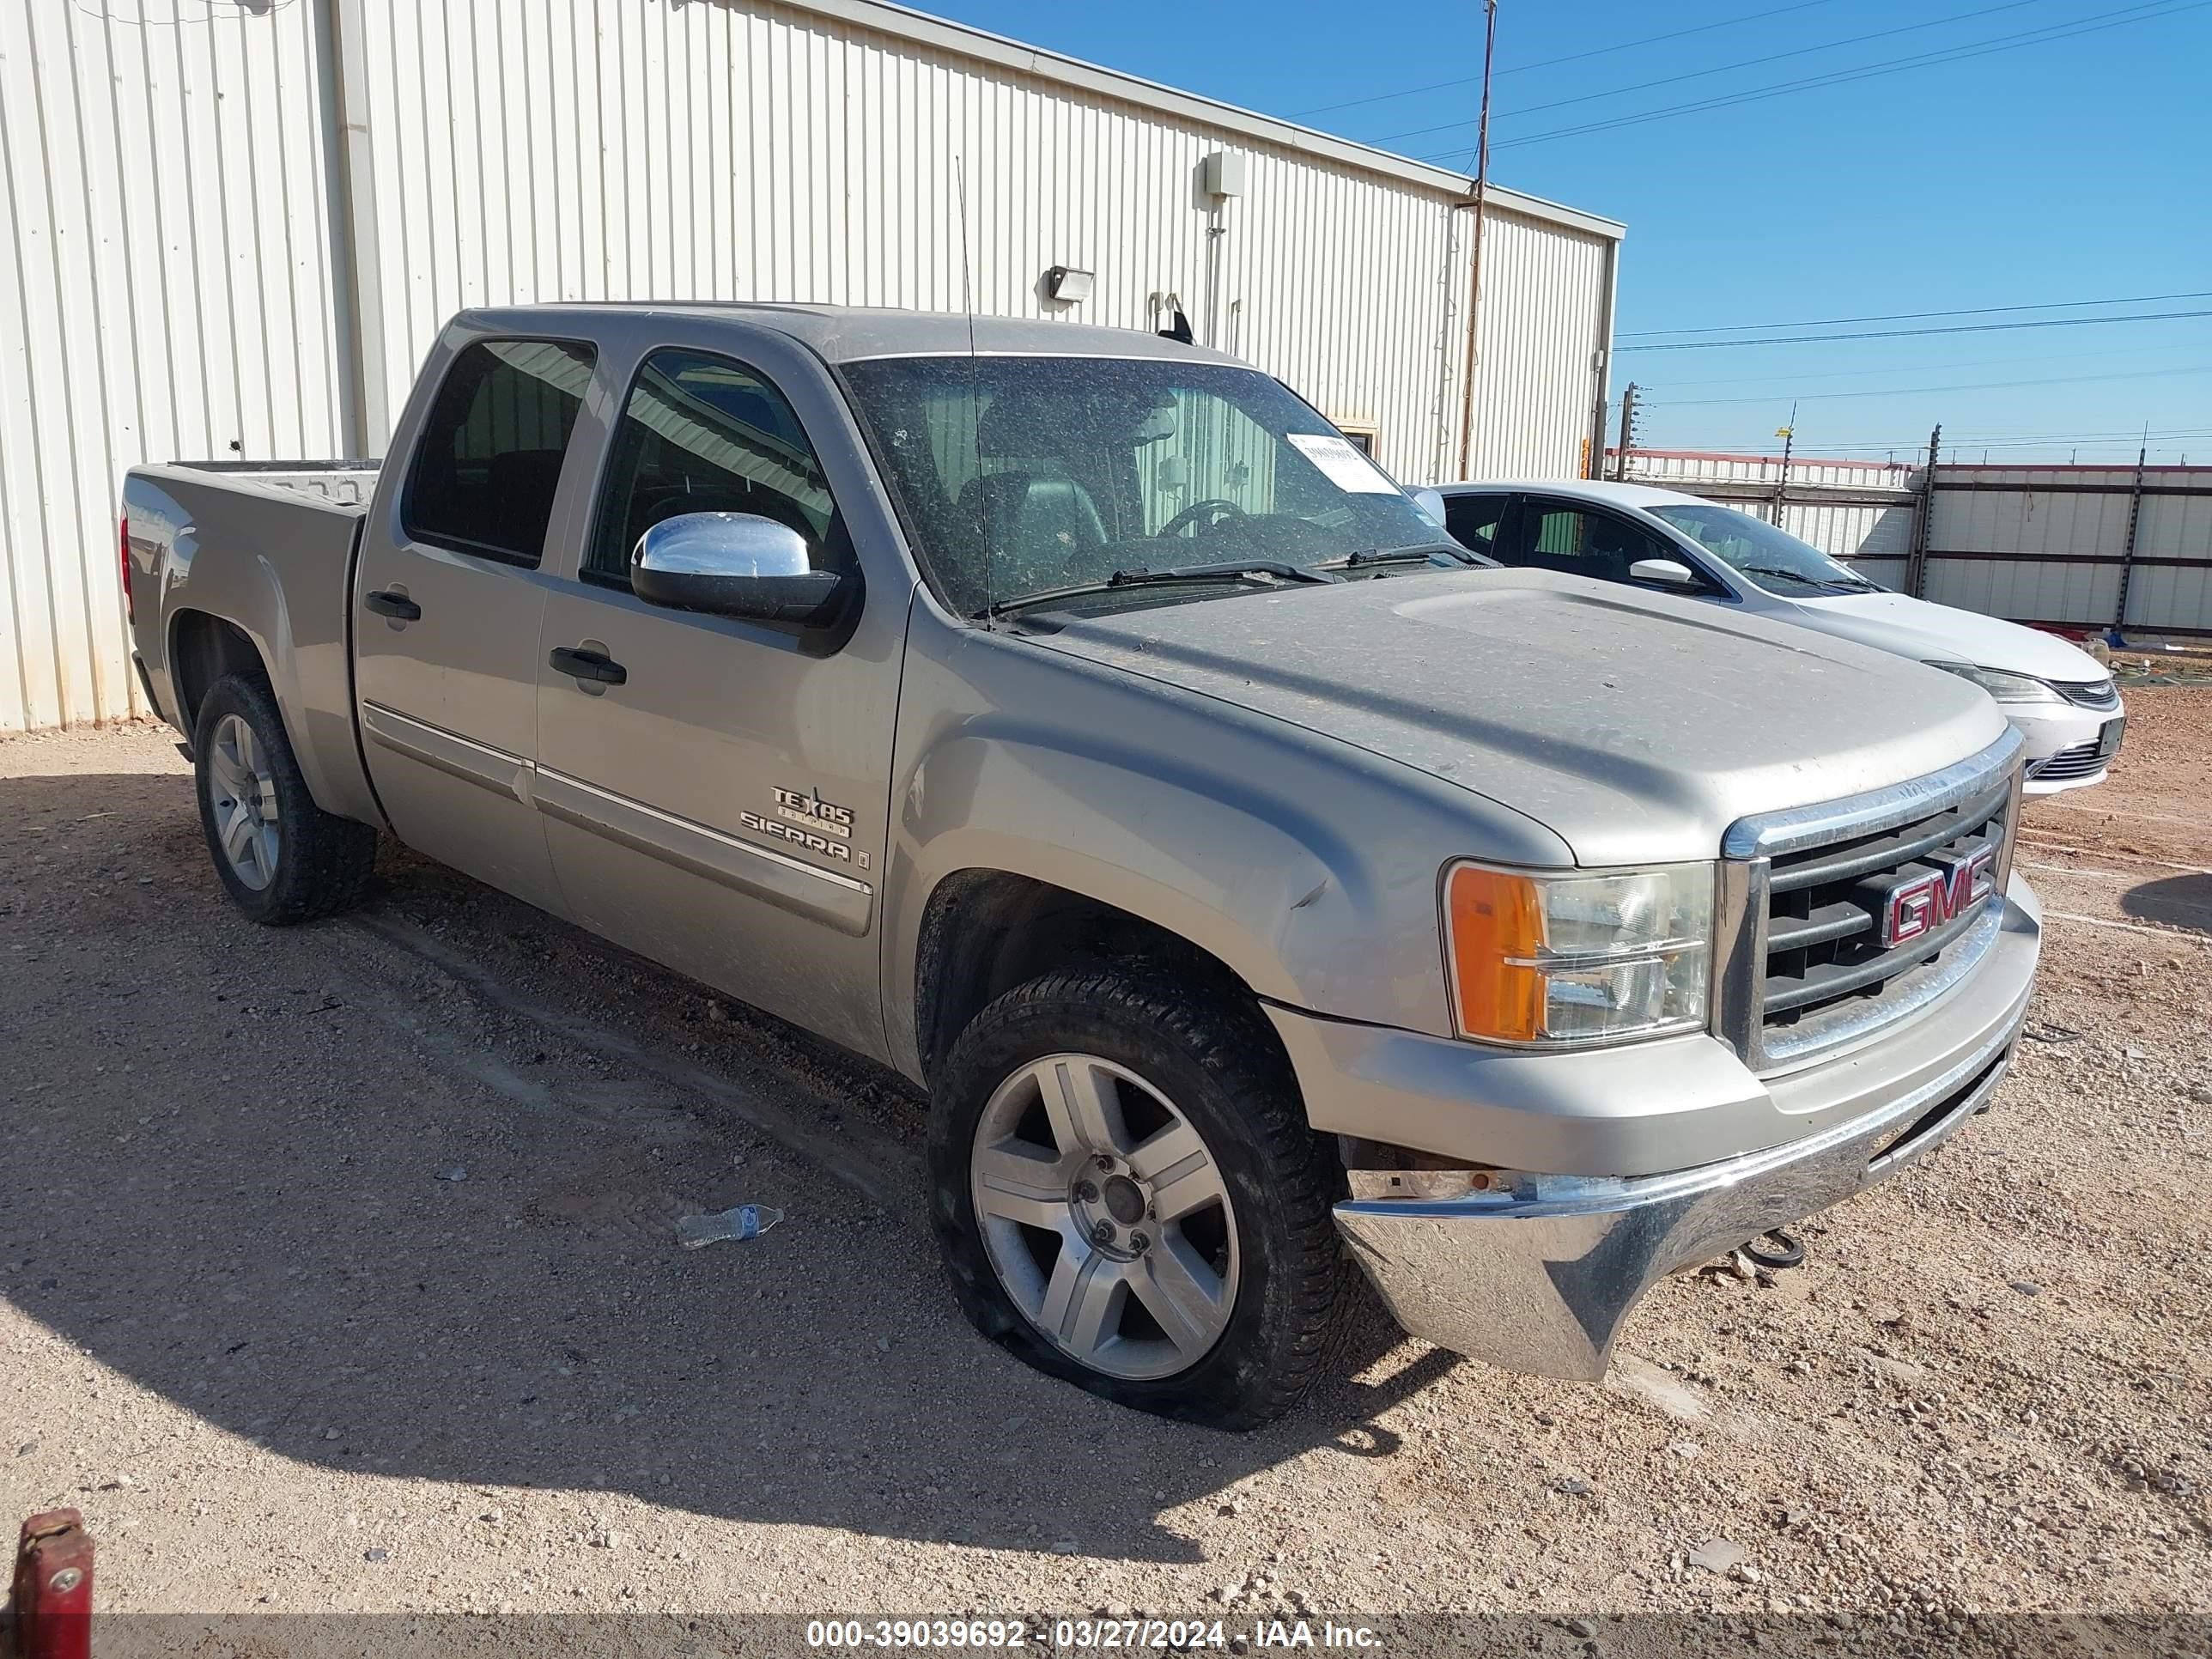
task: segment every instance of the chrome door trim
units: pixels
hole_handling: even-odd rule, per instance
[[[361,725],[368,737],[385,748],[523,805],[530,804],[532,762],[365,700],[362,706]]]
[[[852,937],[865,936],[871,922],[874,890],[869,883],[820,867],[597,787],[580,779],[543,766],[537,768],[533,793],[538,809],[550,816],[706,878],[823,922]]]

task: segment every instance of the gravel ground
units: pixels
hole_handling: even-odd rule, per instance
[[[0,742],[0,1002],[9,1180],[0,1188],[0,1494],[9,1512],[76,1504],[100,1542],[100,1605],[110,1612],[631,1612],[679,1615],[1142,1613],[1225,1618],[1449,1611],[1545,1615],[1554,1642],[1633,1646],[1639,1611],[1838,1615],[1928,1636],[2008,1609],[2212,1614],[2212,690],[2137,687],[2124,770],[2105,788],[2032,807],[2021,857],[2051,916],[2031,1040],[1992,1111],[1929,1162],[1809,1227],[1808,1265],[1769,1279],[1713,1269],[1669,1282],[1640,1311],[1602,1388],[1515,1378],[1404,1340],[1370,1316],[1353,1373],[1261,1434],[1226,1437],[1126,1413],[1032,1374],[969,1333],[941,1283],[921,1214],[918,1102],[903,1083],[394,848],[364,911],[334,923],[272,933],[233,915],[206,861],[184,765],[155,727]],[[753,1243],[678,1250],[673,1218],[744,1200],[782,1207],[784,1223]]]

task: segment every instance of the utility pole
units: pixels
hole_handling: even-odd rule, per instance
[[[1620,433],[1613,477],[1617,480],[1625,480],[1628,457],[1636,440],[1635,419],[1638,386],[1632,381],[1624,390],[1620,421]]]
[[[1470,471],[1474,390],[1488,156],[1488,128],[1496,29],[1497,0],[1484,0],[1486,16],[1486,42],[1474,185],[1470,204],[1474,215],[1470,286],[1464,359],[1461,440],[1456,477],[1466,478]]]
[[[2112,645],[2120,645],[2126,622],[2129,595],[2136,565],[2137,539],[2148,451],[2146,425],[2144,447],[2139,449],[2130,495],[2118,596],[2113,618],[2108,637]]]
[[[1772,522],[1778,529],[1782,526],[1794,434],[1794,428],[1798,404],[1794,399],[1789,423],[1776,432],[1784,441],[1778,480],[1772,507]]]
[[[1939,422],[1931,431],[1923,481],[1914,522],[1911,549],[1908,560],[1906,587],[1911,597],[1918,598],[1923,595],[1925,564],[1929,544],[1936,470],[1941,451],[1942,426]]]

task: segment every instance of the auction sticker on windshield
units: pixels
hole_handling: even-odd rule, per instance
[[[1333,483],[1347,493],[1398,494],[1400,488],[1354,446],[1340,435],[1287,433],[1285,438]]]

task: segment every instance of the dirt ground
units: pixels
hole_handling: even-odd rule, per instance
[[[0,1512],[76,1504],[99,1540],[101,1608],[208,1614],[282,1611],[1202,1616],[1210,1619],[1440,1611],[1545,1615],[1560,1650],[1622,1643],[1640,1611],[1791,1613],[1938,1635],[2011,1609],[2212,1615],[2212,689],[2135,687],[2124,764],[2108,787],[2033,806],[2020,858],[2047,908],[2045,972],[2020,1060],[1991,1111],[1929,1163],[1809,1226],[1808,1264],[1765,1282],[1716,1270],[1669,1282],[1640,1310],[1604,1387],[1517,1379],[1370,1328],[1354,1373],[1263,1433],[1228,1437],[1133,1416],[1032,1374],[970,1333],[941,1282],[921,1213],[919,1103],[900,1082],[395,848],[361,914],[291,932],[257,929],[231,912],[207,862],[184,764],[155,727],[0,742],[0,1030],[6,1031],[0,1218]],[[672,1219],[744,1200],[781,1207],[788,1218],[753,1243],[679,1250]]]

